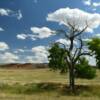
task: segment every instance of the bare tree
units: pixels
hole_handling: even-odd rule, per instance
[[[80,57],[84,55],[90,55],[90,52],[82,50],[84,49],[84,44],[82,38],[83,31],[84,33],[88,27],[88,26],[87,22],[86,25],[83,29],[79,29],[75,27],[75,23],[73,26],[70,22],[68,23],[69,27],[69,32],[67,32],[64,30],[57,30],[56,33],[64,33],[65,39],[70,41],[70,45],[66,47],[66,45],[62,43],[58,42],[55,43],[57,43],[64,46],[65,51],[66,49],[67,54],[66,59],[65,57],[68,66],[69,72],[70,86],[70,88],[72,92],[75,92],[75,66]],[[77,41],[77,45],[75,47],[74,42],[75,41]]]
[[[83,37],[86,35],[82,33],[84,33],[89,32],[87,33],[92,32],[93,32],[93,29],[98,27],[100,24],[100,15],[98,14],[94,14],[88,13],[78,9],[62,8],[60,9],[59,9],[52,13],[48,14],[47,20],[50,21],[57,22],[63,25],[64,27],[64,29],[58,30],[57,29],[56,33],[63,33],[65,37],[66,40],[71,42],[70,43],[69,46],[67,46],[63,43],[57,42],[58,44],[63,45],[64,48],[67,53],[66,59],[65,57],[68,67],[69,71],[70,87],[71,91],[74,92],[75,90],[75,66],[77,63],[80,57],[86,55],[90,55],[90,52],[86,48],[84,44]],[[77,42],[77,45],[74,44],[74,42]]]

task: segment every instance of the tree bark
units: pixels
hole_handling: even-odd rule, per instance
[[[75,93],[75,80],[74,67],[72,65],[71,68],[69,70],[69,83],[70,89],[72,93]]]

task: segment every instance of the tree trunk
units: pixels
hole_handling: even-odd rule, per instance
[[[70,80],[69,84],[71,92],[75,93],[75,78],[74,71],[74,67],[72,66],[69,70],[69,82]]]

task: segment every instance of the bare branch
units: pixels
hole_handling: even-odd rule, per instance
[[[79,49],[80,48],[76,48],[73,58],[73,60],[74,60],[76,56]]]
[[[56,33],[64,33],[65,37],[69,39],[69,37],[66,33],[66,31],[62,29],[58,30],[56,30]]]
[[[74,43],[73,45],[74,38],[70,38],[70,44],[71,42],[70,46],[69,51],[72,51],[73,47]]]
[[[87,27],[85,27],[79,32],[75,35],[73,36],[76,37],[82,34],[88,27],[88,25],[85,26]]]
[[[74,30],[75,29],[75,25],[71,25],[70,22],[67,22],[67,23],[71,28],[72,29]]]
[[[74,63],[77,62],[77,61],[80,57],[84,55],[84,56],[87,55],[92,56],[91,52],[84,52],[82,53],[76,57],[76,60],[75,58]]]
[[[92,56],[91,53],[92,52],[85,52],[83,53],[82,53],[78,56],[87,55]]]
[[[75,53],[76,58],[74,57],[73,59],[75,63],[79,57],[79,56],[81,53],[83,45],[83,42],[81,38],[79,39],[80,43],[80,47],[78,49],[77,47],[77,52],[78,52],[76,57],[76,55]]]
[[[67,24],[71,27],[72,33],[75,33],[79,31],[79,30],[75,28],[75,25],[71,25],[69,21]]]

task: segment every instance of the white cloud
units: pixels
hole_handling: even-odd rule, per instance
[[[8,49],[9,49],[8,43],[7,45],[5,42],[0,42],[0,51],[4,51]]]
[[[12,13],[12,11],[8,9],[6,9],[0,8],[0,15],[3,16],[9,16],[10,13]]]
[[[71,45],[70,44],[70,41],[68,41],[64,39],[59,39],[55,41],[58,42],[65,44],[67,46]]]
[[[48,14],[47,19],[47,21],[51,21],[58,22],[60,24],[66,25],[67,27],[71,27],[67,24],[70,23],[71,25],[75,25],[75,28],[81,30],[85,27],[86,27],[86,24],[88,24],[88,29],[85,31],[89,32],[93,32],[93,29],[98,27],[100,24],[100,14],[96,13],[93,14],[91,13],[86,12],[77,8],[75,9],[66,8],[62,8],[60,9],[59,9],[52,13]]]
[[[54,42],[58,42],[63,44],[67,47],[71,46],[70,45],[70,41],[65,39],[61,39],[63,38],[57,40]],[[74,41],[74,45],[78,45],[77,41]]]
[[[31,27],[30,30],[34,33],[32,34],[17,34],[16,38],[17,37],[19,39],[24,40],[28,38],[33,39],[31,40],[36,40],[37,38],[41,39],[46,38],[54,34],[51,33],[53,32],[55,32],[46,27],[39,28],[37,27]]]
[[[26,57],[27,63],[34,63],[34,57],[32,56],[28,56]],[[35,61],[35,63],[36,63],[36,62]]]
[[[18,49],[14,50],[14,54],[15,52],[16,54],[20,52],[20,53],[24,53],[26,51],[23,49]]]
[[[100,2],[95,2],[92,0],[83,0],[83,4],[90,7],[93,11],[96,11],[98,6],[99,8],[100,6]]]
[[[19,52],[24,52],[24,50],[22,49],[18,49]]]
[[[93,6],[95,7],[99,7],[100,6],[100,2],[93,2]]]
[[[94,56],[90,57],[92,56],[85,56],[87,60],[88,60],[90,65],[95,66],[96,64],[96,60]]]
[[[91,0],[83,0],[84,5],[90,6],[92,2]]]
[[[23,34],[17,34],[16,38],[17,36],[17,39],[25,40],[27,37],[27,35],[22,33]]]
[[[47,59],[48,54],[47,47],[41,46],[36,46],[38,47],[34,47],[33,46],[32,51],[34,55],[33,57],[28,57],[29,62],[30,61],[33,61],[34,64],[34,62],[37,63],[44,63],[48,62],[48,57]]]
[[[17,17],[18,20],[22,19],[23,15],[22,16],[21,10],[18,10]]]
[[[13,11],[9,9],[0,8],[0,16],[5,16],[14,17],[18,19],[19,20],[23,17],[21,11],[22,10],[14,11]]]
[[[40,53],[44,52],[42,53],[47,53],[46,48],[45,46],[36,46],[38,47],[34,47],[32,48],[32,52],[36,52]]]
[[[46,27],[39,28],[37,27],[31,27],[31,31],[35,34],[33,34],[33,39],[36,38],[40,38],[41,39],[46,38],[50,36],[51,36],[53,31],[50,29]]]
[[[13,63],[18,62],[16,61],[20,58],[18,56],[10,52],[6,52],[2,54],[0,54],[0,62],[3,63]]]
[[[1,27],[0,26],[0,31],[4,31],[5,30]]]

